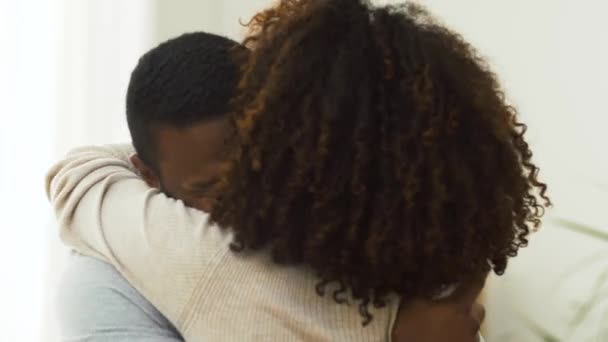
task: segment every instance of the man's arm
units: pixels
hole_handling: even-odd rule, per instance
[[[85,147],[75,150],[51,169],[47,177],[47,193],[59,220],[62,240],[81,253],[97,257],[110,263],[138,290],[183,332],[191,321],[188,309],[202,276],[210,276],[213,261],[228,253],[231,236],[229,232],[207,224],[207,214],[187,207],[180,201],[169,198],[157,190],[149,187],[137,174],[129,159],[133,152],[132,147],[123,145]]]
[[[57,299],[57,317],[60,325],[61,335],[61,341],[72,342],[183,342],[183,340],[167,319],[120,275],[112,266],[102,261],[74,253],[70,257],[67,268],[62,277]]]

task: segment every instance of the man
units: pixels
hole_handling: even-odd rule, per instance
[[[212,208],[216,195],[212,192],[225,152],[225,141],[230,132],[223,114],[230,110],[228,106],[238,75],[238,69],[231,59],[231,51],[240,48],[237,44],[224,38],[201,33],[182,36],[161,45],[144,56],[133,73],[127,97],[127,116],[136,154],[131,160],[148,185],[161,190],[170,196],[182,200],[186,205],[206,211]],[[112,267],[100,261],[78,255],[74,255],[62,286],[60,296],[60,318],[64,341],[178,341],[182,339],[170,323]],[[419,341],[437,341],[435,325],[436,321],[446,322],[446,330],[456,329],[481,319],[458,314],[454,308],[466,307],[460,302],[423,303],[413,304],[414,310],[404,310],[396,324],[396,336],[425,336]]]
[[[182,35],[168,41],[151,50],[142,57],[132,74],[127,94],[127,120],[137,154],[132,157],[132,161],[148,184],[175,198],[182,200],[189,206],[208,211],[213,204],[214,196],[210,191],[219,171],[225,152],[225,139],[228,135],[228,125],[224,114],[230,110],[228,106],[238,80],[238,67],[231,58],[234,50],[246,51],[237,43],[227,38],[201,32]],[[169,321],[163,316],[109,264],[80,254],[73,254],[63,278],[59,293],[59,319],[63,341],[178,341],[182,339]]]

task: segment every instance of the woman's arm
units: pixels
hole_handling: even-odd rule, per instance
[[[180,201],[169,198],[155,189],[150,188],[138,176],[129,159],[133,151],[130,146],[122,145],[81,148],[73,151],[49,171],[46,185],[47,193],[58,218],[63,241],[81,253],[103,259],[113,265],[136,288],[178,327],[187,318],[182,316],[201,277],[212,265],[213,261],[227,252],[231,237],[228,232],[207,224],[207,214],[187,207]]]

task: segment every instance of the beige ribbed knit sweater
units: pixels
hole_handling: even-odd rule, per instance
[[[133,150],[128,144],[110,146],[81,148],[73,151],[49,171],[47,178],[47,192],[59,220],[62,240],[77,251],[109,262],[175,325],[188,342],[207,341],[388,341],[398,307],[398,298],[391,299],[387,308],[372,311],[375,320],[364,328],[357,304],[337,305],[330,296],[320,297],[315,292],[316,278],[311,271],[302,268],[284,267],[273,264],[265,253],[233,254],[228,247],[232,237],[229,231],[207,223],[207,214],[184,206],[181,201],[172,199],[149,187],[139,178],[129,160]]]

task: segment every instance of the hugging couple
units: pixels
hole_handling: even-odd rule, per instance
[[[525,126],[506,102],[496,77],[475,50],[458,34],[440,24],[418,5],[374,6],[363,0],[283,0],[253,17],[243,44],[209,33],[191,33],[169,40],[143,55],[132,74],[127,95],[127,119],[133,144],[76,148],[49,170],[46,189],[58,219],[62,240],[74,250],[59,290],[58,316],[64,341],[430,341],[477,342],[485,310],[476,300],[489,272],[504,273],[508,259],[527,243],[528,234],[539,225],[545,207],[550,204],[524,136]]]

